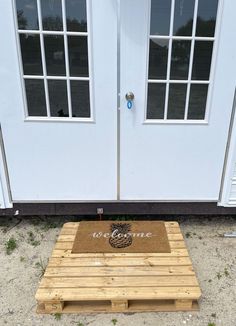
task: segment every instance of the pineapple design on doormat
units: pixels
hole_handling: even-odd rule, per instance
[[[110,228],[112,233],[109,239],[109,241],[110,245],[114,248],[124,248],[128,247],[132,244],[133,238],[132,240],[132,236],[129,232],[131,231],[131,224],[127,223],[112,223]]]

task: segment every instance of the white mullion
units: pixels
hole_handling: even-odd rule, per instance
[[[45,56],[44,39],[42,31],[43,30],[42,23],[41,5],[41,1],[39,0],[37,0],[38,14],[39,32],[40,38],[41,56],[43,72],[44,85],[45,91],[46,106],[47,112],[47,117],[49,117],[51,116],[50,111],[49,94],[48,90],[47,73],[46,63]]]
[[[48,80],[67,80],[67,77],[65,76],[53,76],[47,75],[46,78]],[[42,75],[23,75],[23,78],[26,79],[44,79],[44,76]],[[70,80],[88,81],[91,79],[88,77],[69,77]]]
[[[71,94],[70,75],[69,58],[68,49],[68,45],[67,30],[66,15],[66,11],[65,0],[62,0],[62,10],[63,24],[64,42],[65,61],[66,73],[67,90],[68,106],[69,117],[72,118],[72,105]]]
[[[189,64],[189,68],[188,79],[186,96],[185,111],[184,121],[185,120],[187,120],[188,116],[189,103],[190,95],[191,81],[192,75],[193,61],[194,55],[196,30],[197,23],[198,5],[198,1],[200,0],[195,0],[195,6],[194,11],[193,24],[192,35],[193,37],[191,43],[190,57]]]
[[[176,0],[172,0],[171,9],[170,27],[170,31],[169,45],[168,53],[167,70],[166,89],[165,103],[164,114],[164,120],[167,120],[168,107],[169,97],[170,76],[171,65],[172,47],[173,26],[174,20],[175,1]]]
[[[40,30],[18,30],[18,33],[21,34],[40,34],[41,33]]]
[[[201,41],[214,41],[215,39],[215,37],[209,37],[193,36],[177,36],[171,35],[173,36],[163,35],[150,35],[149,38],[152,39],[164,39],[169,40],[167,39],[178,40],[191,40],[193,39]]]
[[[79,32],[71,31],[67,31],[66,33],[67,35],[76,36],[88,36],[88,32]]]
[[[70,80],[76,80],[85,81],[89,81],[90,79],[90,77],[69,77]]]
[[[41,33],[47,35],[64,35],[64,31],[58,31],[42,30],[43,31],[37,30],[18,30],[19,34],[39,34]],[[67,35],[82,36],[88,36],[88,33],[86,32],[77,32],[70,31],[66,32]]]
[[[40,80],[45,78],[43,77],[45,76],[37,75],[23,75],[23,78],[26,79],[40,79]]]
[[[209,80],[193,80],[192,79],[191,84],[208,84],[210,83]],[[163,80],[161,79],[157,80],[153,79],[149,79],[148,82],[149,83],[167,83],[167,80]],[[187,80],[171,80],[170,78],[169,82],[172,83],[181,84],[185,84],[189,81]]]

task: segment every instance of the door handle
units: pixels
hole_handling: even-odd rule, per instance
[[[135,97],[133,93],[134,92],[130,92],[126,93],[125,97],[127,101],[127,107],[128,109],[132,109],[133,103],[133,101]]]

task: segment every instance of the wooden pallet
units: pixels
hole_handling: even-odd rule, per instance
[[[37,313],[70,313],[93,312],[130,312],[153,311],[183,311],[198,310],[198,303],[201,293],[178,223],[174,222],[165,222],[172,253],[139,253],[75,254],[71,253],[73,243],[79,223],[68,223],[64,224],[46,270],[36,294],[38,304]]]

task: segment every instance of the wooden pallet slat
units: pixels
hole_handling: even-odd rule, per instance
[[[188,287],[183,286],[179,287],[128,287],[124,288],[120,287],[115,287],[111,288],[101,287],[83,288],[83,291],[79,288],[70,288],[69,290],[64,288],[55,288],[51,289],[39,288],[36,295],[36,299],[42,301],[50,301],[54,300],[59,301],[67,301],[94,300],[94,298],[103,300],[119,300],[126,299],[130,300],[153,299],[194,299],[198,296],[200,296],[200,291],[199,287]]]
[[[152,268],[145,266],[139,266],[137,269],[137,266],[117,267],[91,267],[84,266],[86,267],[48,267],[44,275],[46,277],[56,277],[54,276],[63,277],[68,277],[69,275],[73,277],[96,276],[136,276],[143,275],[147,277],[149,276],[172,275],[195,275],[194,270],[193,272],[192,266],[152,266]]]
[[[195,275],[171,275],[169,276],[148,276],[150,277],[142,276],[101,276],[67,277],[44,277],[40,284],[40,288],[72,288],[95,287],[129,287],[131,283],[133,287],[138,286],[136,287],[161,286],[177,286],[175,287],[184,286],[199,286]]]
[[[90,258],[100,258],[105,257],[103,258],[110,257],[127,257],[131,258],[144,257],[148,258],[151,257],[189,257],[187,249],[185,249],[173,248],[170,253],[80,253],[78,254],[72,253],[70,249],[54,249],[52,253],[52,258]]]
[[[91,253],[75,254],[71,252],[79,223],[75,222],[69,222],[64,225],[61,231],[46,270],[36,294],[36,299],[38,303],[38,312],[43,313],[117,312],[160,311],[187,311],[199,309],[197,301],[200,297],[201,293],[180,228],[177,222],[165,222],[171,253]]]
[[[66,267],[90,266],[148,266],[175,266],[175,265],[179,266],[190,265],[191,261],[189,257],[139,257],[135,258],[125,257],[100,258],[94,257],[96,258],[50,258],[48,266],[53,267],[57,266]]]

